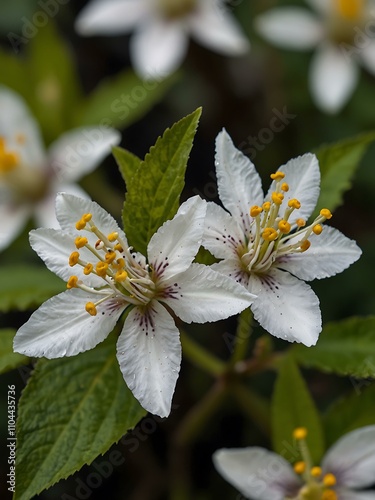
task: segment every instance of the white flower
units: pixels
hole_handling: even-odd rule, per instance
[[[304,443],[300,446],[303,459],[292,467],[282,456],[259,447],[251,447],[240,449],[222,449],[215,452],[213,459],[216,468],[224,478],[240,491],[243,497],[253,500],[375,500],[375,490],[360,491],[375,484],[375,426],[367,426],[353,431],[343,436],[331,447],[323,458],[321,466],[312,466],[305,440],[297,438],[298,442]],[[307,431],[301,427],[295,431],[302,432]]]
[[[361,251],[353,241],[348,239],[337,230],[330,227],[323,228],[321,223],[331,216],[329,210],[323,209],[313,223],[306,226],[306,221],[314,209],[319,195],[320,173],[317,157],[310,153],[289,161],[270,177],[274,180],[264,198],[259,176],[250,160],[235,148],[227,132],[222,130],[216,140],[216,168],[219,196],[224,206],[230,214],[214,203],[208,203],[203,244],[216,258],[224,260],[212,266],[217,270],[237,280],[257,296],[251,307],[256,320],[273,335],[291,341],[301,342],[308,346],[315,344],[321,329],[321,319],[318,299],[310,287],[303,280],[321,279],[338,274],[359,258]]]
[[[41,140],[39,127],[21,97],[9,89],[0,85],[0,249],[5,248],[16,238],[30,217],[34,216],[38,226],[51,227],[57,226],[54,210],[54,200],[58,191],[65,191],[85,196],[84,191],[75,183],[79,178],[95,169],[110,152],[112,146],[120,142],[121,136],[116,130],[109,128],[89,127],[74,129],[64,134],[52,144],[46,152]]]
[[[14,350],[29,356],[53,358],[75,355],[93,348],[107,337],[124,311],[128,312],[117,345],[117,357],[126,383],[143,407],[153,413],[163,417],[169,415],[172,396],[180,368],[181,350],[178,331],[166,306],[184,321],[201,323],[223,319],[238,313],[250,305],[253,297],[245,288],[208,267],[192,263],[201,243],[207,204],[198,197],[191,198],[181,206],[173,220],[165,222],[150,240],[147,251],[148,259],[129,248],[125,235],[110,215],[94,202],[66,194],[58,194],[56,201],[56,214],[62,230],[42,228],[30,232],[31,246],[45,262],[47,267],[67,282],[68,290],[44,303],[18,331],[14,341]]]
[[[256,26],[261,35],[270,42],[287,49],[306,50],[316,48],[316,52],[314,56],[310,67],[309,82],[312,95],[318,107],[328,113],[338,112],[345,104],[354,90],[358,80],[358,63],[362,64],[374,75],[375,69],[374,8],[375,4],[373,0],[307,0],[311,7],[315,9],[318,15],[299,6],[274,8],[256,18]]]
[[[130,54],[134,68],[141,78],[154,78],[165,77],[178,68],[187,53],[189,33],[197,41],[208,48],[226,55],[240,55],[246,53],[249,49],[249,42],[241,32],[237,24],[226,9],[223,0],[92,0],[82,11],[78,17],[76,24],[77,31],[82,35],[92,35],[96,34],[115,35],[130,32],[133,28],[137,31],[131,39]]]

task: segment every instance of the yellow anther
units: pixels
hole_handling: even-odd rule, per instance
[[[87,223],[88,222],[92,219],[92,215],[91,213],[87,213],[83,215],[81,219],[82,220]]]
[[[297,475],[298,474],[302,474],[304,473],[306,469],[306,465],[305,462],[301,461],[295,463],[293,468]]]
[[[71,289],[77,287],[78,279],[78,277],[76,276],[71,276],[68,281],[67,284],[67,289]]]
[[[93,264],[89,263],[84,267],[83,272],[86,275],[92,274],[91,273],[93,270]]]
[[[115,245],[114,248],[116,250],[120,252],[123,252],[123,248],[120,243],[119,243]]]
[[[277,231],[273,228],[268,227],[266,228],[265,228],[262,234],[263,239],[270,242],[276,240],[278,236],[278,235]]]
[[[285,196],[281,193],[277,192],[273,192],[271,196],[273,202],[277,205],[281,205],[283,201],[284,197]]]
[[[96,266],[96,271],[97,275],[101,277],[105,277],[107,273],[108,268],[108,264],[104,262],[98,262]]]
[[[303,252],[307,251],[310,247],[311,246],[311,242],[308,240],[306,240],[301,243],[300,248],[302,251]]]
[[[117,240],[118,236],[118,232],[114,232],[110,233],[107,237],[110,242],[113,242]]]
[[[97,314],[97,310],[95,304],[91,302],[87,302],[85,307],[86,311],[92,316],[96,316]]]
[[[17,166],[19,159],[18,155],[16,153],[12,152],[6,151],[6,146],[4,138],[0,138],[0,172],[8,172],[12,170]]]
[[[256,205],[255,205],[250,208],[250,216],[252,217],[256,217],[263,211],[262,207],[260,207]]]
[[[324,500],[338,500],[338,497],[336,493],[332,490],[325,490],[322,494],[321,499]]]
[[[281,189],[282,191],[287,192],[289,191],[289,186],[285,181],[283,184],[282,182]]]
[[[303,227],[307,224],[306,223],[305,219],[301,218],[298,218],[296,221],[297,226],[299,227]]]
[[[313,230],[314,234],[319,235],[321,234],[323,230],[323,226],[321,224],[317,224],[313,227],[312,232]]]
[[[75,240],[75,245],[77,249],[79,249],[85,246],[88,242],[87,238],[83,237],[77,237]]]
[[[129,274],[125,271],[118,271],[115,276],[115,280],[119,282],[125,281],[127,279],[128,275]]]
[[[116,258],[116,252],[115,252],[111,250],[105,254],[105,259],[108,264],[111,264]]]
[[[322,471],[321,467],[317,466],[313,467],[312,467],[310,472],[311,476],[317,478],[321,476],[322,472]]]
[[[279,171],[276,172],[270,175],[270,178],[277,181],[282,180],[285,176],[285,174],[283,172]]]
[[[86,224],[86,222],[81,219],[80,220],[76,222],[75,226],[77,230],[81,230],[85,228]]]
[[[293,431],[293,435],[294,439],[298,440],[302,440],[306,438],[307,434],[307,429],[304,427],[298,427]]]
[[[286,234],[288,234],[289,233],[291,229],[291,225],[289,222],[285,220],[280,220],[278,224],[278,227],[281,233]]]
[[[320,215],[326,218],[326,219],[330,219],[332,216],[332,214],[329,209],[323,209],[321,210],[320,211]]]
[[[125,260],[122,258],[120,258],[116,260],[116,263],[113,263],[113,267],[117,269],[122,270],[125,266]]]
[[[270,202],[264,202],[262,206],[262,207],[264,211],[268,211],[270,210],[270,206],[271,206]]]
[[[299,209],[301,207],[301,203],[297,199],[293,198],[288,201],[288,205],[290,208]]]
[[[345,18],[351,20],[355,20],[359,18],[361,13],[363,9],[364,0],[336,0],[337,9],[340,15]]]
[[[78,263],[80,255],[79,252],[75,251],[73,252],[72,252],[69,258],[69,265],[72,267],[76,265]]]
[[[335,485],[337,481],[336,482],[336,477],[331,473],[327,473],[323,478],[323,482],[324,486],[329,487],[331,487]]]

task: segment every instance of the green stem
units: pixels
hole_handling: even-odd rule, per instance
[[[231,393],[236,399],[241,408],[246,412],[264,434],[269,437],[271,432],[270,411],[269,405],[267,403],[264,399],[247,387],[240,383],[231,385]]]
[[[180,330],[181,339],[183,354],[195,365],[199,367],[212,375],[217,376],[224,372],[226,366],[225,363],[218,359],[188,336],[186,333]]]
[[[244,360],[247,354],[248,347],[252,332],[252,325],[253,315],[251,310],[252,309],[248,308],[239,315],[237,327],[235,340],[233,350],[230,360],[229,365],[231,366],[235,365],[239,361]]]

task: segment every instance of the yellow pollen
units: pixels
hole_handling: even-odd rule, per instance
[[[294,470],[296,473],[297,474],[303,474],[305,472],[306,466],[305,462],[301,461],[294,463]]]
[[[72,252],[69,258],[69,264],[71,267],[75,266],[78,262],[80,255],[77,251],[73,252]]]
[[[277,181],[282,180],[285,176],[285,174],[283,172],[279,171],[276,172],[270,175],[270,178]]]
[[[282,182],[281,189],[282,191],[287,192],[289,191],[289,186],[285,181],[283,184]]]
[[[115,280],[119,282],[125,281],[127,279],[128,275],[129,274],[125,271],[118,271],[115,276]]]
[[[288,201],[288,205],[290,208],[299,209],[301,207],[301,203],[296,199],[295,198]]]
[[[259,215],[263,210],[262,207],[256,206],[257,205],[250,207],[250,215],[251,217],[255,217]]]
[[[338,497],[336,493],[332,490],[327,490],[323,492],[321,498],[323,500],[338,500]]]
[[[86,275],[92,274],[91,273],[93,270],[93,264],[89,263],[84,267],[83,272]]]
[[[81,230],[85,228],[86,224],[86,221],[85,223],[82,219],[78,221],[77,221],[75,225],[75,226],[77,230]]]
[[[281,205],[283,201],[284,197],[283,193],[273,192],[271,196],[273,202],[277,205]]]
[[[121,243],[120,245],[119,243],[115,245],[114,248],[116,250],[120,252],[124,251],[123,250],[123,246],[122,248]]]
[[[0,138],[0,172],[9,172],[13,170],[17,166],[19,159],[18,155],[16,153],[12,152],[6,151],[5,146],[5,142],[4,138]]]
[[[270,202],[264,202],[262,206],[262,207],[264,211],[268,211],[270,210],[270,206],[271,206]]]
[[[92,316],[96,316],[97,314],[97,310],[95,304],[91,302],[87,302],[85,307],[86,311]]]
[[[278,227],[281,233],[286,234],[287,234],[290,232],[291,228],[291,224],[285,220],[282,220],[278,223]]]
[[[329,209],[323,209],[321,210],[320,211],[320,215],[326,218],[326,219],[330,219],[332,216],[332,214]]]
[[[306,240],[301,243],[300,247],[302,251],[303,252],[307,251],[310,248],[311,244],[309,240]]]
[[[356,20],[360,15],[363,9],[364,0],[336,0],[336,4],[338,12],[341,16],[350,20]]]
[[[319,235],[321,234],[323,230],[323,226],[321,224],[317,224],[313,227],[312,232],[313,230],[314,234]]]
[[[268,227],[266,228],[265,228],[262,234],[263,239],[270,242],[276,240],[278,236],[278,235],[277,231],[273,228]]]
[[[76,276],[71,276],[68,281],[67,284],[67,289],[69,289],[77,287],[78,279],[78,277]]]
[[[110,242],[114,242],[118,237],[118,232],[113,232],[111,233],[110,233],[107,237]]]
[[[307,434],[307,429],[303,427],[298,427],[300,428],[296,428],[293,432],[293,435],[294,439],[298,440],[302,440],[306,438]]]
[[[105,256],[105,259],[108,264],[111,264],[116,258],[116,252],[112,251],[108,251]]]
[[[304,227],[306,225],[306,221],[302,218],[298,218],[296,221],[297,226],[300,227]]]
[[[97,275],[101,277],[105,277],[107,273],[108,265],[107,263],[103,262],[98,262],[96,266],[96,271]]]
[[[114,267],[120,270],[124,268],[125,266],[125,260],[122,258],[118,258],[120,259],[117,259],[116,263],[113,264],[113,268]]]
[[[321,467],[315,466],[316,467],[312,467],[310,472],[311,476],[317,478],[321,476],[322,472],[322,471]]]
[[[329,487],[331,487],[335,485],[336,483],[336,477],[331,473],[327,473],[323,478],[323,482],[324,486]]]
[[[88,242],[87,238],[83,237],[77,237],[75,240],[75,245],[77,249],[79,249],[85,246]]]
[[[92,215],[91,213],[87,213],[83,215],[81,219],[82,220],[87,223],[88,222],[92,219]]]

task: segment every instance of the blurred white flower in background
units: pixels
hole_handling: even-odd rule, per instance
[[[143,78],[158,76],[166,77],[178,68],[187,53],[189,34],[199,43],[212,50],[229,56],[244,55],[249,49],[249,43],[247,39],[242,33],[238,25],[226,8],[224,0],[92,0],[80,13],[76,22],[76,30],[83,36],[98,35],[115,35],[128,33],[134,29],[135,33],[130,42],[130,52],[132,63],[136,72]]]

